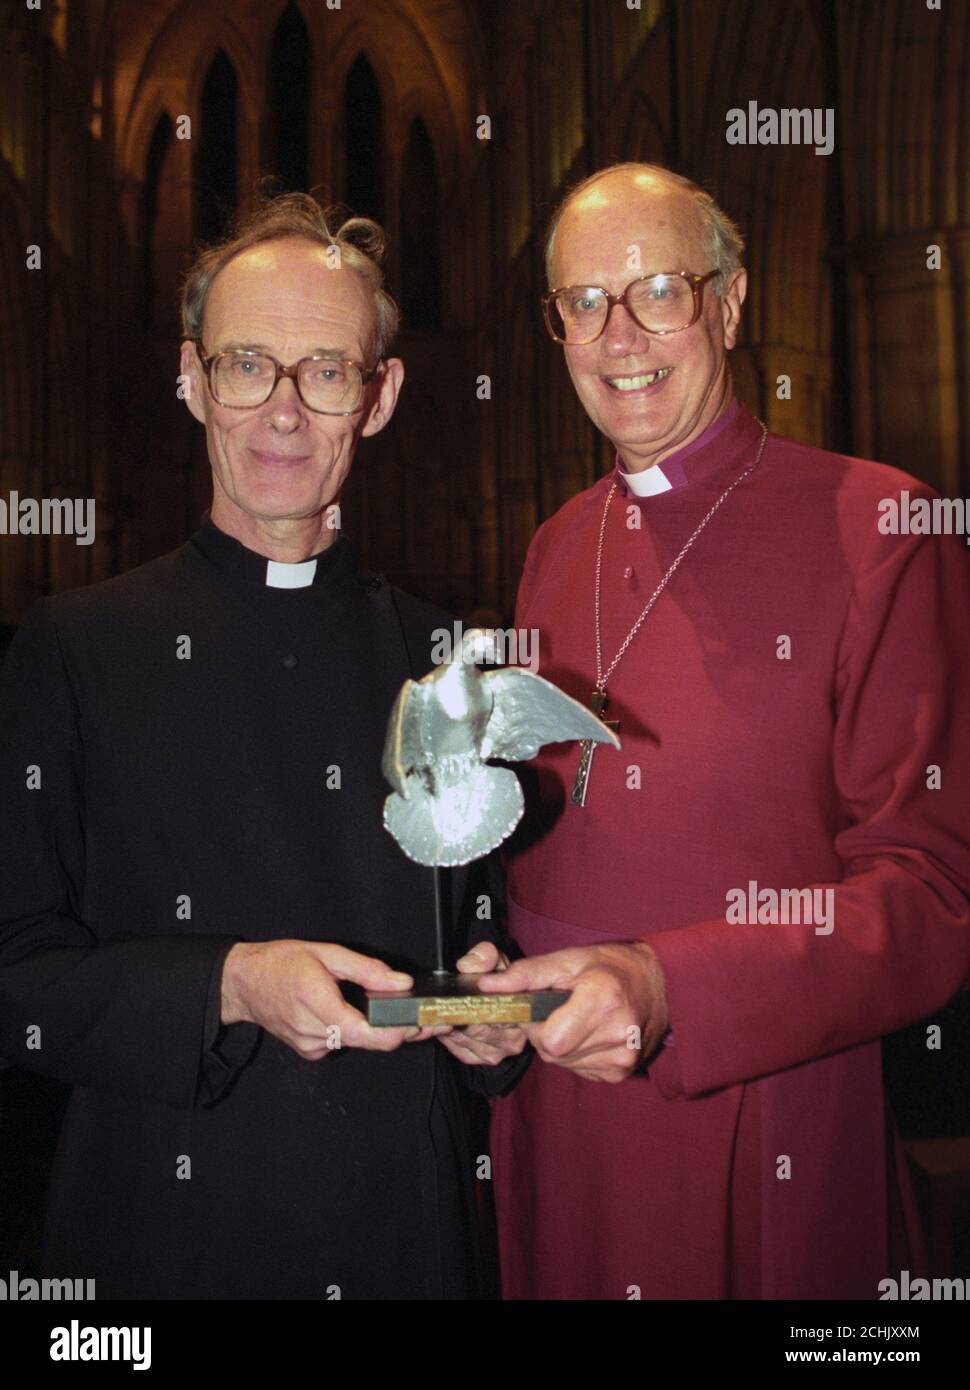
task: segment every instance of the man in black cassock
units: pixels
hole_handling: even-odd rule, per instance
[[[185,284],[181,380],[192,413],[205,424],[215,492],[199,530],[179,549],[116,579],[37,601],[16,636],[0,677],[0,1055],[74,1086],[54,1168],[43,1259],[46,1276],[95,1278],[98,1297],[237,1298],[472,1297],[477,1289],[472,1153],[468,1150],[466,1078],[499,1077],[487,1068],[463,1068],[422,1029],[371,1029],[338,985],[400,989],[433,960],[431,873],[409,862],[382,827],[381,751],[388,713],[402,681],[431,667],[432,632],[448,619],[359,568],[335,509],[359,439],[388,423],[404,373],[387,353],[397,313],[381,286],[379,228],[358,218],[333,232],[313,200],[294,194],[262,211],[235,241],[202,255]],[[449,876],[457,939],[475,940],[477,885],[468,873]]]

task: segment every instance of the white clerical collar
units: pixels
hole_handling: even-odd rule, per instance
[[[632,494],[642,497],[652,496],[672,489],[672,484],[662,471],[659,465],[653,465],[639,472],[628,472],[623,465],[622,460],[618,460],[618,467],[624,482]]]
[[[312,585],[317,567],[317,557],[303,562],[293,563],[277,562],[267,558],[265,582],[267,586],[288,589],[299,588]]]

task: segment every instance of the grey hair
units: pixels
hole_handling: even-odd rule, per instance
[[[349,267],[361,275],[372,292],[377,323],[376,346],[378,358],[386,356],[399,330],[400,316],[397,304],[385,289],[382,265],[386,248],[386,235],[378,223],[367,217],[347,217],[340,207],[323,208],[310,194],[291,192],[269,199],[239,223],[227,238],[202,250],[188,270],[183,283],[181,309],[183,336],[192,339],[201,338],[206,302],[214,279],[230,260],[257,244],[287,238],[300,238],[328,248],[337,247],[340,265]]]
[[[715,293],[719,295],[732,275],[741,267],[745,243],[740,229],[707,192],[692,181],[657,164],[636,162],[621,162],[597,171],[569,191],[556,208],[549,226],[545,243],[545,268],[548,285],[552,287],[552,265],[556,232],[564,212],[577,197],[606,176],[622,171],[634,171],[651,174],[689,193],[700,213],[706,250],[711,266],[719,273],[711,283]]]

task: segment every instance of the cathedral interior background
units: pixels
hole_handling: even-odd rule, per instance
[[[746,232],[750,281],[742,339],[732,358],[739,397],[781,434],[899,466],[953,497],[970,496],[970,5],[909,0],[348,0],[0,0],[0,420],[0,496],[95,498],[97,540],[4,536],[0,542],[0,622],[9,633],[36,597],[117,574],[181,544],[197,526],[211,492],[202,433],[176,395],[179,280],[194,244],[215,236],[256,198],[263,178],[378,217],[390,234],[389,287],[403,307],[406,384],[391,427],[362,447],[343,506],[343,524],[371,566],[461,616],[485,607],[508,621],[525,548],[538,523],[613,462],[582,411],[539,313],[542,237],[562,191],[597,167],[619,159],[657,160],[706,186]],[[946,1016],[962,1043],[927,1066],[920,1029],[887,1044],[887,1064],[903,1129],[913,1138],[970,1134],[965,1071],[970,1019],[959,1003]],[[836,136],[831,155],[804,145],[729,145],[725,112],[753,101],[760,107],[834,109]],[[8,1210],[12,1245],[27,1237]]]

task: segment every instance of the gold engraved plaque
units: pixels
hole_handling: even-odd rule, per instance
[[[367,1020],[373,1026],[409,1026],[430,1027],[440,1025],[462,1026],[477,1024],[526,1023],[541,1021],[568,998],[568,991],[554,990],[499,994],[483,994],[478,990],[478,976],[444,973],[417,979],[413,990],[400,992],[367,991]]]
[[[532,1021],[531,1001],[528,995],[485,995],[479,994],[436,999],[419,1000],[417,1020],[419,1026],[429,1026],[450,1024],[461,1025],[480,1023],[494,1024],[528,1022]]]

